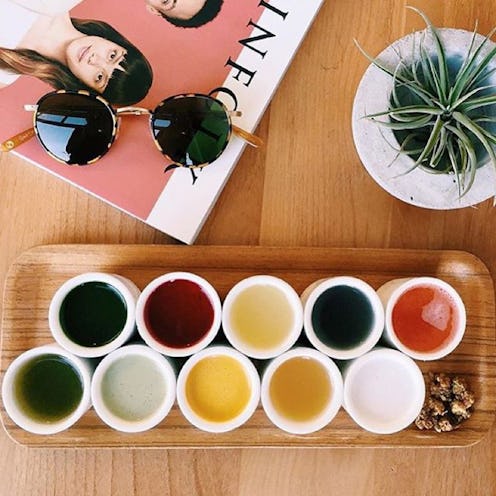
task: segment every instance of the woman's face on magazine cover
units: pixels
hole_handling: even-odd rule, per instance
[[[183,19],[190,19],[196,15],[202,8],[207,0],[145,0],[151,11],[156,13],[160,13],[172,18]]]
[[[100,93],[104,91],[115,70],[124,70],[120,64],[124,59],[126,54],[126,50],[120,46],[110,41],[100,37],[94,36],[83,36],[72,41],[67,47],[66,52],[67,65],[73,74],[89,87]]]

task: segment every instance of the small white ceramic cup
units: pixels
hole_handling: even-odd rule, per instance
[[[308,434],[320,430],[329,424],[336,415],[342,405],[343,393],[343,383],[341,374],[336,364],[326,355],[312,348],[302,347],[296,347],[271,360],[264,371],[261,384],[261,401],[265,412],[271,422],[279,428],[291,434]],[[280,367],[289,361],[300,358],[317,362],[326,373],[329,387],[329,398],[327,403],[323,404],[322,409],[309,419],[301,420],[296,420],[281,412],[271,395],[271,384]],[[313,393],[312,384],[301,380],[296,380],[292,386],[293,397],[294,401],[308,401],[308,395]]]
[[[270,359],[286,351],[294,345],[301,333],[303,325],[303,314],[301,301],[296,291],[285,281],[277,277],[266,275],[256,275],[241,280],[230,289],[223,303],[222,316],[222,325],[225,336],[232,346],[251,358],[260,359]],[[250,337],[251,341],[247,341],[246,336],[241,335],[242,331],[236,321],[235,310],[247,293],[257,291],[258,287],[261,291],[272,290],[276,291],[279,308],[275,308],[271,299],[257,296],[255,304],[252,300],[247,308],[242,309],[244,314],[250,313],[253,317],[253,325],[263,326],[265,329],[257,328],[249,329],[252,333]],[[288,319],[287,328],[282,329],[282,325],[278,321],[281,317]],[[242,327],[247,327],[248,323],[243,323]],[[275,331],[281,336],[273,336]],[[248,334],[245,329],[244,334]]]
[[[254,413],[259,403],[260,397],[260,378],[254,365],[247,357],[238,351],[228,346],[214,345],[203,350],[188,358],[178,375],[177,388],[177,401],[180,409],[186,419],[194,426],[204,431],[215,433],[220,433],[234,430],[246,422]],[[240,392],[240,388],[233,381],[242,380],[248,389],[245,405],[235,405],[241,408],[237,414],[224,420],[213,420],[201,415],[198,411],[200,407],[210,411],[215,409],[217,414],[225,415],[222,409],[228,410],[234,407],[234,396]],[[200,384],[189,386],[190,375],[196,373],[196,367],[201,365],[202,360],[212,360],[220,362],[212,364],[205,372]],[[224,359],[236,361],[236,370],[222,363]],[[197,395],[192,397],[187,394],[190,389],[203,397]],[[199,407],[195,409],[192,403],[196,403]]]
[[[49,326],[53,337],[58,344],[70,352],[81,357],[94,358],[103,356],[123,345],[136,333],[135,318],[135,307],[140,292],[138,287],[130,280],[119,275],[97,272],[87,272],[71,278],[59,287],[52,298],[49,308]],[[65,304],[67,298],[70,293],[84,287],[87,283],[99,283],[111,287],[124,306],[126,314],[124,323],[121,329],[112,340],[101,345],[95,344],[89,345],[77,343],[65,331],[61,319],[61,311]],[[94,300],[91,318],[97,319],[102,305],[98,298]]]
[[[343,405],[345,409],[355,422],[364,429],[373,433],[382,434],[391,434],[402,430],[410,425],[421,411],[425,397],[425,385],[422,373],[417,365],[411,358],[396,350],[380,347],[376,347],[371,351],[345,364],[342,369],[344,385]]]
[[[396,279],[389,281],[380,287],[377,291],[385,310],[385,326],[383,334],[383,338],[385,342],[413,358],[426,361],[439,359],[449,354],[458,346],[462,339],[465,331],[466,323],[466,311],[465,306],[458,292],[450,285],[441,279],[432,277],[415,277],[409,278]],[[418,351],[410,348],[400,341],[394,329],[393,320],[393,310],[399,299],[408,291],[420,287],[433,287],[438,289],[445,293],[451,302],[455,313],[455,319],[454,326],[448,338],[435,349],[428,351]]]
[[[176,377],[174,367],[166,357],[143,344],[131,344],[120,348],[107,355],[98,365],[93,376],[91,387],[91,394],[93,406],[100,419],[114,429],[124,432],[134,433],[148,430],[156,426],[168,415],[175,401],[176,389]]]
[[[216,336],[220,327],[221,319],[221,304],[219,296],[214,287],[205,279],[195,274],[187,272],[171,272],[160,276],[151,281],[143,290],[137,302],[136,311],[136,322],[139,334],[147,345],[164,355],[172,357],[186,357],[198,352],[208,346]],[[171,321],[172,331],[185,342],[175,345],[160,340],[152,328],[152,324],[147,317],[149,301],[153,302],[154,312],[161,312],[160,318],[167,319],[169,310],[183,309]],[[191,284],[194,289],[194,296],[182,295],[179,300],[175,300],[168,306],[165,298],[161,301],[155,300],[161,289],[169,285],[178,284],[183,281]],[[211,312],[211,318],[206,316],[201,324],[203,328],[199,329],[192,328],[198,323],[188,321],[199,309],[195,307],[200,299],[205,311]],[[194,342],[188,341],[187,335],[192,333],[195,337]],[[158,329],[161,333],[166,334],[168,329]],[[160,326],[166,326],[161,321]],[[179,287],[178,294],[182,291]],[[178,321],[183,318],[184,322]]]
[[[21,354],[10,364],[5,373],[2,386],[2,398],[7,413],[14,423],[26,431],[36,434],[46,435],[55,434],[69,428],[78,421],[91,406],[91,398],[90,391],[93,366],[89,360],[75,356],[56,344],[50,344],[33,348]],[[47,359],[50,354],[52,359],[62,360],[69,364],[73,371],[77,376],[80,382],[82,393],[80,401],[74,409],[64,417],[58,420],[36,419],[34,415],[29,413],[21,403],[25,402],[29,405],[29,398],[18,399],[16,394],[21,394],[17,385],[18,374],[22,373],[24,368],[35,360],[41,360],[43,356]],[[47,395],[60,398],[60,386],[50,389],[50,383],[42,386]],[[31,407],[36,409],[36,405]],[[54,377],[53,373],[50,377]]]
[[[312,345],[318,350],[332,358],[343,360],[347,360],[355,358],[367,352],[375,346],[380,338],[384,327],[384,310],[377,292],[367,283],[359,278],[348,276],[338,276],[319,280],[308,286],[304,291],[301,296],[304,308],[304,328],[305,334]],[[366,300],[368,309],[371,314],[371,321],[366,330],[362,329],[361,333],[365,335],[364,339],[360,340],[356,345],[351,345],[341,348],[333,347],[325,343],[317,334],[313,324],[314,307],[318,302],[321,296],[327,291],[340,286],[346,287],[349,290],[360,293]],[[332,335],[332,327],[326,331]]]

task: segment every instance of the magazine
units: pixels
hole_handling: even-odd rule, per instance
[[[107,60],[98,60],[98,53],[90,54],[90,47],[98,46],[92,37],[76,54],[76,62],[71,66],[69,48],[64,72],[69,70],[74,81],[58,85],[68,90],[82,80],[116,107],[132,103],[150,109],[171,95],[191,93],[209,94],[215,88],[221,89],[214,95],[232,109],[234,98],[242,115],[233,117],[233,124],[249,132],[254,131],[289,64],[324,0],[119,0],[0,0],[0,143],[33,126],[33,115],[24,108],[26,104],[34,104],[45,94],[55,89],[62,76],[56,82],[25,72],[18,73],[1,65],[2,53],[17,54],[24,46],[35,52],[55,50],[53,46],[44,47],[33,28],[51,21],[62,33],[67,26],[86,32],[83,36],[105,38],[105,32],[93,34],[86,20],[103,21],[127,41],[125,56],[127,67],[121,67],[116,59],[120,56],[117,49]],[[100,160],[87,166],[67,165],[56,161],[45,152],[36,138],[29,140],[11,152],[18,155],[184,243],[192,244],[235,166],[246,143],[234,134],[221,157],[202,169],[172,168],[153,143],[147,116],[123,116],[120,121],[118,137],[110,149]],[[123,76],[136,78],[134,87],[120,96],[115,88]],[[131,75],[131,60],[135,52],[142,66]],[[125,42],[117,42],[109,35],[111,42],[120,46]],[[201,12],[209,7],[214,14]],[[102,65],[102,72],[94,72]]]

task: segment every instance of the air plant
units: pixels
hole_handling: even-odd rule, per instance
[[[482,51],[496,30],[492,30],[481,42],[477,43],[478,36],[475,29],[466,56],[450,59],[437,30],[425,14],[414,7],[408,7],[420,15],[426,24],[426,32],[432,35],[434,49],[430,53],[424,46],[425,37],[420,39],[418,50],[413,49],[415,55],[408,61],[399,54],[399,62],[394,69],[387,68],[380,60],[369,55],[355,42],[360,50],[372,64],[393,78],[393,88],[387,110],[365,116],[391,129],[399,145],[398,154],[405,154],[412,158],[412,164],[405,174],[417,168],[436,173],[453,174],[460,198],[468,192],[473,184],[477,169],[489,159],[496,171],[496,155],[493,147],[496,143],[496,137],[492,131],[496,122],[496,86],[490,81],[496,70],[491,64],[496,54],[496,46],[483,55]]]

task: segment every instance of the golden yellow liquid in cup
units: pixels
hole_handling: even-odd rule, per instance
[[[304,357],[294,357],[283,362],[275,371],[270,381],[269,388],[269,395],[274,407],[279,414],[289,420],[300,422],[310,421],[318,417],[329,403],[332,395],[332,388],[328,372],[320,362],[312,358]]]
[[[251,392],[249,379],[245,371],[238,361],[232,357],[219,355],[204,358],[194,365],[186,379],[185,388],[186,398],[190,407],[198,416],[207,421],[216,422],[228,422],[241,414],[248,404]]]
[[[231,307],[231,323],[232,329],[240,341],[256,350],[265,350],[274,348],[280,345],[287,337],[294,324],[294,317],[293,310],[285,294],[279,289],[273,286],[260,284],[246,288],[238,294]]]

